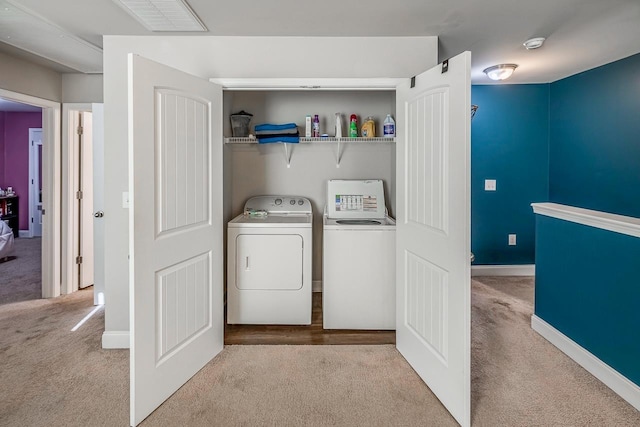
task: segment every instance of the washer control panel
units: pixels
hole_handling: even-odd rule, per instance
[[[329,180],[327,183],[327,213],[329,218],[338,219],[381,219],[386,217],[386,206],[385,202],[383,181],[378,179],[370,180]]]
[[[249,210],[256,211],[265,211],[269,214],[312,214],[312,206],[310,201],[308,198],[299,196],[257,196],[251,198],[246,202],[244,207],[245,211]]]

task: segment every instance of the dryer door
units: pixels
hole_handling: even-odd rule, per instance
[[[303,241],[302,236],[295,234],[260,235],[242,234],[237,237],[236,244],[236,287],[241,290],[300,290],[303,285]]]

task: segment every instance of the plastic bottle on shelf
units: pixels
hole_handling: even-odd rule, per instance
[[[316,113],[316,115],[314,115],[312,125],[312,137],[316,137],[314,138],[320,137],[320,132],[319,117]]]
[[[389,138],[394,138],[395,136],[395,122],[393,118],[392,118],[390,114],[387,114],[383,124],[383,136]]]
[[[355,114],[351,114],[350,118],[349,137],[356,138],[358,135],[357,117]]]
[[[335,113],[335,137],[338,138],[342,138],[342,124],[341,113]]]
[[[308,138],[312,136],[312,119],[311,115],[307,115],[305,118],[305,137],[307,137]]]
[[[375,137],[375,122],[372,116],[368,116],[364,123],[363,122],[361,133],[363,138],[371,138]]]

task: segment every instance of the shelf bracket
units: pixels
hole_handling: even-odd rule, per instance
[[[342,139],[338,138],[337,143],[336,162],[336,168],[340,168],[340,164],[342,155],[342,147],[341,140]]]
[[[290,168],[290,164],[291,156],[293,149],[292,147],[290,150],[287,143],[283,143],[284,150],[286,162],[287,164],[287,168]]]

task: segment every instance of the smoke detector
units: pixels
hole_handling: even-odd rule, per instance
[[[543,37],[539,37],[535,38],[532,38],[524,42],[523,44],[526,49],[529,50],[537,49],[541,47],[546,39]]]

